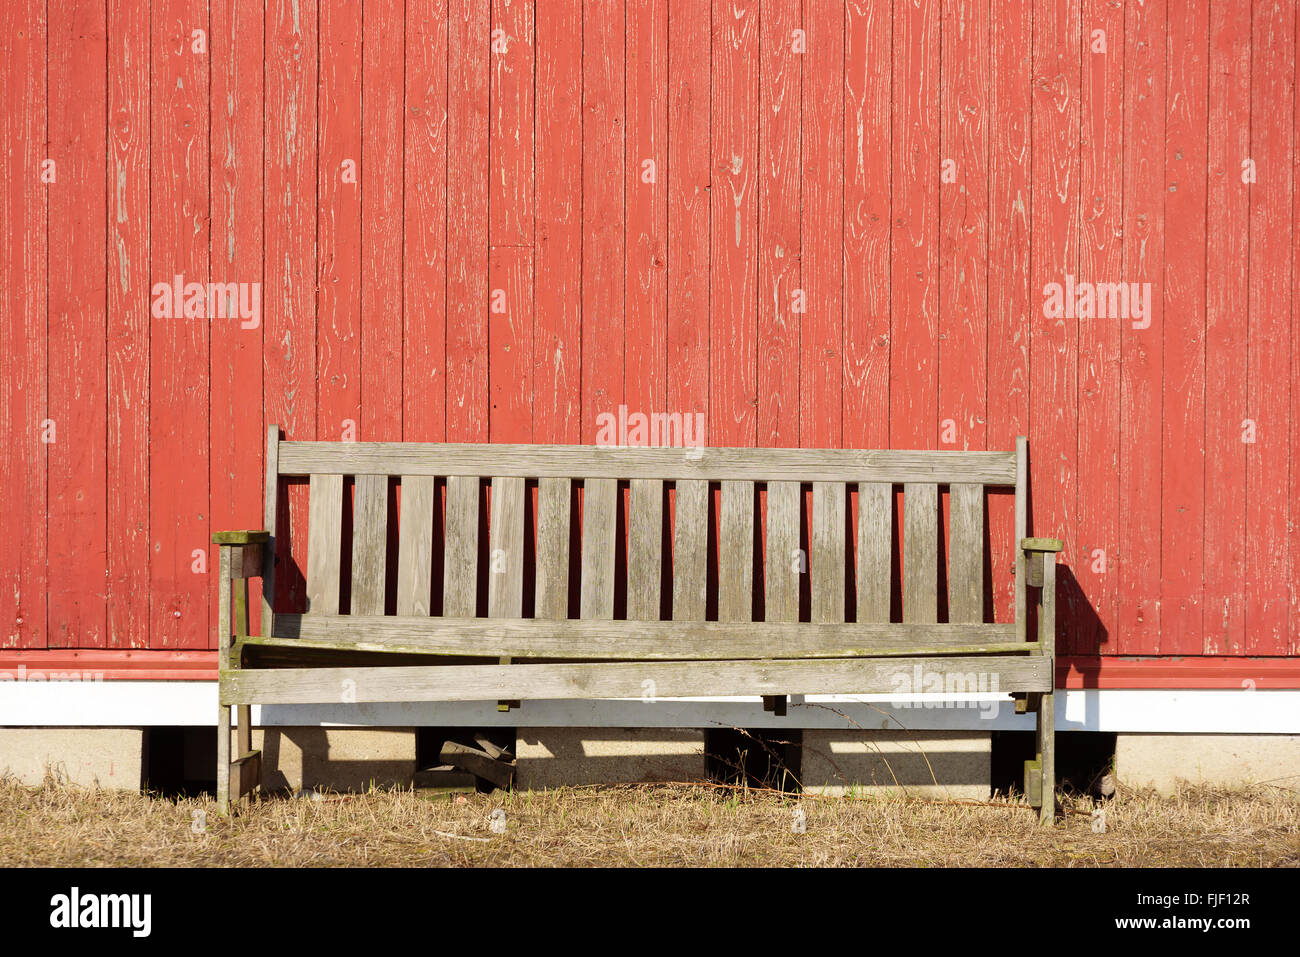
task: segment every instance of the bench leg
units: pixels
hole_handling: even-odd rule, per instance
[[[229,813],[230,798],[231,740],[231,707],[226,705],[219,705],[217,735],[217,792],[218,814],[225,815]]]
[[[1055,817],[1055,773],[1054,694],[1046,693],[1041,695],[1037,717],[1037,749],[1039,757],[1041,778],[1040,791],[1041,800],[1040,811],[1040,823],[1045,826],[1053,825]]]

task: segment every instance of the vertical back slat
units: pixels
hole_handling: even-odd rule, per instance
[[[857,621],[862,622],[888,622],[890,618],[890,601],[892,566],[892,486],[887,483],[859,483],[859,495],[857,577]]]
[[[568,596],[570,553],[571,509],[571,481],[566,478],[548,478],[539,479],[537,530],[537,573],[535,602],[537,618],[557,620],[568,618]]]
[[[937,621],[937,594],[938,588],[937,565],[938,539],[938,485],[931,483],[906,483],[904,492],[903,622],[932,623]]]
[[[660,605],[662,570],[663,484],[662,480],[634,479],[630,483],[630,508],[628,562],[627,615],[630,620],[658,620],[660,616]]]
[[[806,565],[799,557],[801,504],[800,485],[795,482],[770,482],[767,487],[767,534],[764,577],[765,617],[768,621],[798,621],[800,576]]]
[[[477,607],[477,571],[479,496],[479,479],[475,476],[448,476],[446,483],[445,549],[444,574],[444,615],[448,617],[474,617]]]
[[[387,502],[388,480],[384,475],[363,475],[355,476],[352,567],[351,613],[365,615],[382,615],[384,611],[387,521]]]
[[[581,614],[582,618],[612,619],[614,610],[614,589],[617,483],[616,479],[587,479],[585,483],[583,511],[581,602]]]
[[[707,546],[709,489],[706,480],[680,480],[675,483],[675,512],[673,558],[673,619],[685,621],[701,621],[705,619],[707,608]]]
[[[845,621],[845,528],[846,486],[839,482],[818,482],[813,484],[813,503],[811,537],[811,620],[820,623],[838,623]]]
[[[399,523],[399,548],[396,611],[398,615],[425,616],[431,614],[433,531],[433,512],[436,496],[436,476],[403,476],[401,480],[401,493]]]
[[[722,481],[721,486],[721,500],[719,546],[719,578],[718,615],[720,621],[738,622],[752,620],[753,562],[754,534],[753,521],[754,483],[747,481]]]
[[[951,486],[950,501],[949,621],[961,623],[977,623],[983,621],[983,561],[984,551],[983,486],[976,484],[955,484]]]
[[[342,498],[343,476],[339,474],[311,474],[309,481],[309,506],[307,588],[307,612],[313,614],[337,614],[339,610],[342,524]]]
[[[525,479],[518,477],[497,477],[492,480],[489,534],[491,549],[489,580],[488,612],[491,617],[516,618],[523,616],[524,501]]]

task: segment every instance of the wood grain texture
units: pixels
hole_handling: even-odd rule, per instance
[[[984,538],[984,490],[980,485],[960,484],[951,487],[950,547],[948,576],[949,590],[948,601],[950,622],[979,622],[983,620]]]
[[[278,464],[282,475],[302,475],[331,470],[349,474],[446,474],[617,478],[704,479],[714,481],[823,481],[846,480],[901,483],[913,481],[939,483],[962,481],[993,485],[1013,485],[1015,480],[1015,454],[1004,452],[871,451],[852,449],[655,448],[574,446],[390,443],[284,442]]]
[[[443,595],[443,614],[449,616],[472,617],[477,611],[479,511],[480,488],[478,478],[462,476],[449,476],[446,481],[445,547]]]
[[[401,503],[399,519],[399,548],[396,611],[398,615],[412,616],[429,615],[432,611],[432,566],[434,543],[434,512],[437,501],[437,480],[427,476],[404,476],[401,483]]]
[[[490,542],[491,550],[489,573],[488,612],[492,617],[519,618],[523,612],[524,538],[525,482],[520,478],[498,478],[493,480],[491,490]]]
[[[342,511],[343,475],[314,475],[310,482],[310,496],[306,586],[307,610],[314,614],[337,614],[340,606],[340,585],[342,550]],[[354,606],[360,614],[365,606],[358,604],[354,593]]]
[[[845,620],[845,562],[846,558],[845,539],[846,488],[843,483],[814,483],[810,539],[811,551],[809,566],[811,578],[811,614],[813,622],[841,622]]]
[[[676,482],[673,552],[673,620],[703,620],[706,614],[707,602],[707,543],[709,500],[708,483],[700,479]]]
[[[585,483],[582,506],[581,601],[581,617],[613,619],[615,594],[615,554],[619,498],[617,482],[611,479],[588,479]]]
[[[537,531],[536,589],[535,593],[536,617],[544,619],[563,619],[568,617],[571,525],[572,517],[571,503],[572,483],[568,478],[552,478],[539,479]]]
[[[938,488],[934,485],[907,484],[904,490],[903,541],[903,617],[906,622],[933,622],[937,620],[938,512]]]
[[[890,485],[882,483],[861,483],[858,488],[857,563],[856,570],[857,622],[886,622],[890,620],[890,599],[892,575],[893,538],[892,525],[894,495]]]
[[[774,482],[768,484],[766,492],[766,543],[764,585],[765,622],[796,622],[799,617],[799,594],[802,577],[808,568],[807,556],[801,551],[800,533],[802,514],[802,498],[799,484],[792,482]]]
[[[663,514],[664,492],[663,483],[658,480],[635,479],[631,481],[629,501],[627,616],[630,620],[658,620],[660,616],[663,560]]]
[[[353,499],[352,555],[351,566],[351,608],[355,614],[383,614],[386,585],[386,558],[388,531],[388,480],[386,476],[358,475],[355,479]]]
[[[753,483],[725,481],[721,485],[718,543],[718,620],[726,622],[751,621],[753,614],[753,575],[755,540],[754,517],[755,489]]]

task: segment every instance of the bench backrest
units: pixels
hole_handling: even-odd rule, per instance
[[[901,621],[920,624],[937,622],[941,581],[946,581],[949,622],[983,623],[987,551],[985,489],[1015,489],[1015,541],[1026,535],[1027,443],[1022,437],[1013,451],[899,451],[311,442],[281,441],[274,426],[268,442],[266,523],[275,533],[278,480],[289,476],[308,479],[307,614],[419,615],[610,619],[744,622],[800,620],[802,587],[806,621],[889,622],[893,581],[901,573]],[[950,489],[947,567],[941,558],[940,487]],[[1016,621],[1023,629],[1024,561],[1016,558]],[[270,633],[270,601],[263,608],[263,634]],[[902,555],[895,555],[896,521],[901,525]],[[811,509],[805,522],[805,493],[811,492]],[[856,491],[856,526],[849,506]]]

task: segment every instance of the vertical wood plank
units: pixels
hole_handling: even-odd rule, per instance
[[[1079,99],[1081,42],[1079,0],[1043,0],[1033,5],[1034,75],[1045,79],[1035,84],[1032,105],[1032,288],[1040,294],[1030,314],[1030,419],[1035,449],[1031,464],[1031,488],[1052,490],[1034,498],[1033,528],[1041,534],[1060,536],[1065,543],[1065,561],[1074,562],[1078,489],[1077,458],[1078,425],[1077,402],[1079,318],[1074,307],[1073,278],[1078,276],[1080,200],[1078,185],[1080,137]],[[1154,198],[1161,195],[1162,186],[1153,181],[1147,187]],[[1055,298],[1044,290],[1054,286],[1063,292]]]
[[[533,3],[529,0],[493,0],[489,100],[489,288],[490,294],[488,375],[490,404],[489,437],[492,442],[528,442],[532,440],[533,369],[534,109],[533,92],[534,70]]]
[[[522,616],[524,552],[524,527],[525,479],[517,477],[499,477],[492,480],[489,530],[491,551],[489,579],[488,613],[492,617],[518,618]]]
[[[401,482],[401,497],[399,521],[399,546],[396,614],[410,616],[428,616],[431,612],[433,533],[433,517],[437,494],[437,479],[433,476],[403,476]]]
[[[272,0],[265,8],[264,210],[265,238],[263,282],[264,340],[270,347],[265,351],[263,386],[265,420],[281,424],[287,440],[308,440],[316,437],[316,254],[315,241],[317,184],[314,165],[302,159],[315,153],[317,139],[316,91],[318,80],[318,30],[316,8],[285,0]],[[287,533],[289,542],[282,542],[282,560],[276,579],[276,606],[285,611],[301,610],[305,601],[302,576],[295,569],[304,560],[300,549],[307,529],[307,487],[292,484],[286,494],[287,513],[278,516],[280,533]]]
[[[849,0],[845,7],[844,96],[844,313],[843,440],[846,447],[889,448],[890,438],[888,410],[890,391],[892,264],[891,248],[893,153],[892,113],[903,92],[895,93],[892,70],[880,66],[890,62],[895,29],[892,5],[866,0]]]
[[[1160,529],[1160,460],[1156,452],[1160,447],[1163,317],[1161,308],[1165,229],[1162,217],[1167,193],[1164,173],[1166,46],[1166,3],[1154,0],[1144,5],[1126,4],[1124,144],[1124,282],[1151,285],[1150,315],[1140,320],[1120,321],[1121,345],[1120,556],[1117,571],[1119,591],[1118,640],[1107,650],[1125,654],[1155,654],[1159,649],[1161,622],[1159,591],[1161,576]],[[1034,468],[1033,488],[1057,488],[1055,473]],[[1039,441],[1036,427],[1034,462],[1046,464],[1055,450]],[[1058,535],[1036,512],[1034,530],[1038,534]],[[1069,540],[1061,560],[1071,565]]]
[[[950,492],[950,551],[948,575],[949,593],[949,622],[983,622],[984,534],[984,487],[976,484],[952,484]]]
[[[360,330],[361,372],[361,435],[368,441],[396,441],[402,438],[403,385],[402,322],[394,317],[403,302],[403,243],[402,228],[404,178],[404,0],[370,0],[362,5],[364,39],[362,73],[364,104],[362,115],[362,274]]]
[[[705,8],[694,16],[683,16],[681,6],[674,6],[668,19],[669,38],[668,73],[670,122],[668,132],[668,213],[667,394],[668,410],[679,411],[693,422],[695,413],[707,414],[709,407],[710,204],[711,200],[710,91],[711,16]],[[674,509],[678,508],[683,486],[679,482],[674,493]],[[695,436],[696,443],[704,443],[705,436]]]
[[[0,456],[0,477],[7,501],[0,511],[0,640],[5,647],[44,648],[47,641],[47,539],[46,500],[48,437],[47,414],[48,360],[47,207],[49,186],[40,182],[47,144],[46,77],[47,24],[45,4],[28,0],[0,5],[0,49],[6,77],[0,88],[0,130],[8,147],[0,153],[0,233],[5,243],[0,259],[4,306],[0,311],[0,332],[8,343],[24,343],[23,348],[0,348],[0,439],[6,452]]]
[[[48,446],[48,647],[106,647],[107,513],[106,248],[102,231],[108,215],[103,176],[107,158],[106,0],[72,0],[49,7],[47,83],[50,90],[63,92],[48,98],[48,156],[56,164],[57,180],[49,186],[48,359],[50,370],[47,416],[57,424],[57,440]],[[206,540],[191,545],[213,562],[211,543]],[[212,579],[191,574],[200,590]]]
[[[892,162],[891,307],[893,318],[890,340],[889,447],[932,449],[937,445],[938,355],[938,176],[940,162],[937,118],[939,114],[940,7],[936,3],[895,3],[892,68],[893,92]]]
[[[759,47],[760,59],[757,124],[759,163],[754,185],[757,192],[757,250],[758,290],[757,341],[764,347],[758,350],[757,441],[760,446],[789,447],[798,445],[800,424],[800,321],[807,304],[796,250],[801,249],[801,64],[808,57],[794,48],[796,33],[803,27],[799,3],[761,3]],[[809,54],[814,58],[823,55],[820,50]]]
[[[320,9],[320,48],[322,52],[318,89],[317,236],[318,281],[316,345],[317,361],[317,436],[324,440],[336,441],[375,437],[362,432],[362,334],[363,240],[369,242],[370,234],[363,235],[362,196],[369,181],[363,155],[363,25],[361,4],[324,4]],[[376,182],[384,173],[374,170]]]
[[[263,485],[264,508],[262,528],[270,533],[270,539],[263,549],[262,586],[262,597],[260,609],[260,635],[267,636],[272,634],[273,619],[276,590],[276,575],[277,553],[283,544],[278,541],[280,525],[278,521],[278,487],[279,483],[278,452],[280,437],[280,428],[276,423],[267,427],[265,462],[265,475]]]
[[[845,528],[846,486],[841,482],[818,482],[813,484],[813,496],[810,567],[811,579],[811,614],[813,622],[834,623],[845,621]]]
[[[1030,219],[1031,177],[1032,7],[1018,0],[993,0],[990,16],[991,46],[991,76],[989,122],[989,238],[988,289],[997,291],[988,302],[989,448],[1009,449],[1015,447],[1016,437],[1029,432],[1029,345],[1031,313],[1041,307],[1041,289],[1031,289],[1030,265],[1031,227]],[[1015,621],[1017,613],[1016,575],[1018,542],[1015,538],[1015,500],[1009,495],[993,495],[989,501],[990,542],[995,621]]]
[[[342,536],[342,508],[343,476],[336,474],[315,474],[310,477],[309,517],[306,589],[308,614],[335,614],[339,613]],[[353,601],[356,606],[356,595],[354,591]]]
[[[835,448],[843,445],[845,318],[845,243],[851,211],[846,206],[845,180],[846,28],[846,6],[841,0],[807,0],[802,14],[808,54],[801,56],[801,205],[799,280],[806,299],[806,311],[799,316],[800,394],[799,437],[803,447]],[[862,313],[854,313],[852,325],[858,325]]]
[[[209,280],[209,62],[191,50],[191,25],[207,22],[206,0],[167,0],[152,5],[152,91],[168,90],[168,96],[152,95],[150,259],[155,307],[151,310],[150,363],[150,524],[153,548],[151,567],[151,648],[208,648],[209,642],[210,579],[193,571],[195,549],[210,550],[208,406],[210,325],[205,296],[188,297]],[[156,301],[166,283],[172,283],[170,309]],[[182,286],[182,302],[176,302],[176,282]]]
[[[209,430],[211,522],[215,530],[260,527],[263,506],[262,487],[256,479],[262,472],[265,433],[261,404],[263,368],[263,208],[262,122],[264,58],[262,6],[255,0],[210,0],[211,95],[209,105],[211,128],[211,277],[213,282],[240,283],[239,294],[227,296],[226,318],[213,321],[210,346],[211,390]],[[110,266],[110,291],[116,269]]]
[[[448,75],[455,84],[456,95],[448,97],[447,139],[448,170],[447,225],[447,350],[446,433],[449,441],[486,441],[488,437],[488,321],[489,317],[488,252],[490,24],[489,0],[449,0]]]
[[[568,596],[570,557],[571,511],[571,481],[566,478],[545,477],[539,480],[537,530],[536,590],[535,595],[536,617],[555,620],[568,618]]]
[[[1289,515],[1286,490],[1289,476],[1290,392],[1299,386],[1289,383],[1291,338],[1293,224],[1291,218],[1295,142],[1294,117],[1296,56],[1295,4],[1271,0],[1256,0],[1252,5],[1251,155],[1256,179],[1250,187],[1250,270],[1247,354],[1247,416],[1256,422],[1256,440],[1246,447],[1246,653],[1250,655],[1283,655],[1289,651],[1288,617],[1291,587],[1297,574],[1288,555],[1288,523],[1300,519]]]
[[[629,620],[659,621],[663,555],[663,481],[647,479],[634,479],[630,481],[627,613]]]
[[[673,559],[673,620],[698,621],[705,619],[707,608],[707,537],[709,489],[705,480],[683,480],[675,482],[675,505]]]
[[[447,124],[449,92],[447,0],[407,0],[405,29],[404,192],[403,246],[403,438],[408,441],[443,441],[446,432],[447,268],[448,164]]]
[[[888,622],[890,618],[890,594],[891,590],[893,542],[892,521],[894,496],[890,485],[885,483],[859,483],[859,500],[857,562],[857,622]]]
[[[1094,654],[1100,649],[1104,632],[1115,628],[1117,578],[1113,564],[1119,553],[1120,324],[1116,319],[1079,322],[1078,401],[1078,556],[1072,569],[1095,614],[1077,608],[1064,632],[1063,653]],[[1105,283],[1122,281],[1123,125],[1118,120],[1124,112],[1123,9],[1102,0],[1084,0],[1082,15],[1081,140],[1080,194],[1081,204],[1079,282]],[[1105,50],[1101,50],[1097,30],[1103,31]]]
[[[613,619],[614,609],[615,539],[616,531],[617,481],[613,479],[588,479],[585,483],[583,501],[581,606],[581,618]]]
[[[626,4],[626,139],[624,179],[627,247],[625,253],[625,366],[629,373],[625,378],[624,400],[629,409],[647,414],[667,409],[667,199],[670,168],[668,153],[668,0],[633,0]]]
[[[477,612],[477,580],[479,513],[479,478],[472,476],[449,476],[446,480],[445,546],[443,598],[444,604],[443,614],[448,617],[474,617]]]
[[[1014,617],[1017,641],[1027,641],[1028,610],[1026,589],[1028,581],[1027,560],[1020,543],[1028,533],[1028,509],[1029,453],[1027,437],[1018,435],[1016,442],[1017,465],[1014,511],[1014,525],[1013,542],[1015,567],[1014,588]]]
[[[801,576],[807,567],[806,557],[800,552],[800,529],[802,510],[802,499],[799,482],[770,482],[766,487],[766,545],[764,587],[765,621],[797,621],[799,617],[799,596]]]
[[[616,414],[624,398],[624,344],[622,321],[624,306],[624,137],[626,124],[624,70],[625,6],[612,0],[596,0],[583,4],[582,98],[583,108],[582,262],[581,381],[582,407],[581,434],[584,442],[594,442],[598,427],[597,417],[604,413]]]
[[[904,488],[903,571],[903,618],[905,622],[930,623],[937,621],[938,486],[933,484],[908,483]]]
[[[718,621],[743,622],[752,621],[754,537],[754,483],[745,481],[723,481],[721,485],[721,495],[718,548],[719,560],[718,585]]]
[[[388,478],[382,475],[356,475],[355,481],[353,508],[351,599],[351,614],[383,615],[386,584],[387,514]]]
[[[1162,652],[1200,655],[1204,640],[1203,610],[1205,503],[1205,360],[1207,121],[1209,6],[1173,4],[1169,7],[1165,165],[1165,259],[1162,292],[1164,302],[1161,503],[1161,555],[1178,557],[1163,565],[1161,590]],[[1070,636],[1074,617],[1067,606],[1061,635]]]
[[[711,135],[712,168],[709,351],[709,408],[716,411],[709,423],[709,444],[724,446],[754,446],[757,435],[757,219],[758,163],[759,5],[757,0],[713,0]]]
[[[148,504],[150,269],[148,248],[150,132],[149,6],[141,2],[110,4],[108,27],[108,162],[104,184],[109,196],[107,301],[108,405],[107,465],[108,551],[107,646],[115,648],[144,647],[148,644],[151,553]],[[17,545],[3,516],[23,517],[22,484],[11,481],[0,461],[0,480],[9,490],[10,507],[0,514],[0,539]],[[24,286],[5,277],[2,285],[11,292],[15,317],[22,317]],[[11,589],[0,571],[0,621],[12,621],[5,601],[23,589]],[[258,182],[254,197],[241,191],[240,198],[261,207],[260,164],[244,163]],[[46,366],[35,338],[30,338],[24,366]],[[23,223],[7,219],[0,231],[14,242],[23,235]],[[21,76],[22,53],[6,49],[4,61]],[[14,461],[18,461],[24,444],[0,431]],[[0,383],[22,382],[11,374],[0,355]],[[7,142],[37,142],[16,129],[6,132]],[[251,441],[260,445],[261,410],[257,410]],[[247,137],[260,142],[261,131],[255,122]],[[22,112],[5,108],[0,116],[21,118]],[[25,384],[29,402],[38,392],[30,381]],[[219,459],[220,438],[214,436],[214,462]],[[258,40],[260,64],[260,26],[247,31]],[[242,48],[230,62],[246,64]],[[45,272],[38,259],[30,259],[37,274]],[[28,474],[40,475],[35,462],[28,462]],[[258,67],[256,99],[260,101],[261,71]],[[248,458],[260,464],[260,449]],[[0,35],[13,36],[13,29],[5,26]],[[260,383],[260,349],[255,362]],[[214,496],[223,487],[219,481],[214,484]],[[248,496],[257,501],[256,487]],[[5,408],[21,408],[2,401]]]
[[[939,216],[938,363],[938,408],[940,448],[986,449],[987,445],[987,319],[988,206],[989,0],[942,0],[941,56]]]
[[[582,9],[579,3],[543,3],[536,8],[535,174],[534,323],[533,380],[543,386],[535,389],[532,417],[534,441],[550,443],[575,443],[580,441],[581,396],[582,220]]]
[[[1240,119],[1250,115],[1252,41],[1248,20],[1222,4],[1211,5],[1208,95],[1208,160],[1206,262],[1244,264],[1243,268],[1216,270],[1206,289],[1206,381],[1213,384],[1213,399],[1206,404],[1206,489],[1212,491],[1215,507],[1206,511],[1204,533],[1205,599],[1203,655],[1241,655],[1245,648],[1245,602],[1246,470],[1247,447],[1243,424],[1250,415],[1247,404],[1247,322],[1241,321],[1249,309],[1249,221],[1250,193],[1242,181],[1242,162],[1251,152],[1251,124]]]

